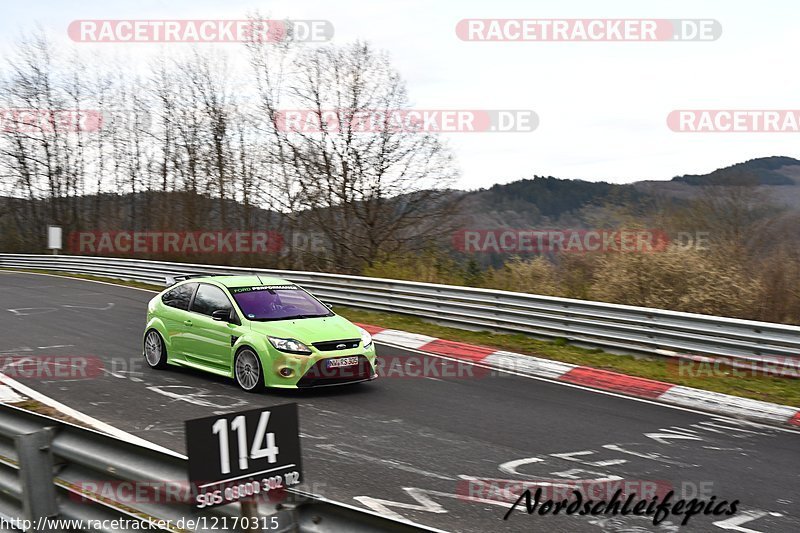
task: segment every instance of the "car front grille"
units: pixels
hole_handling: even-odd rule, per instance
[[[349,340],[328,341],[313,343],[314,347],[321,351],[333,351],[349,349],[354,349],[358,347],[361,339],[347,339]]]
[[[335,385],[362,381],[373,379],[378,376],[373,372],[372,366],[365,356],[359,355],[357,365],[343,367],[327,368],[325,359],[316,362],[303,376],[296,385],[300,388]]]

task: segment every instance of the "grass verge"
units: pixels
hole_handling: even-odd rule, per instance
[[[697,376],[680,375],[676,361],[671,359],[651,359],[606,353],[599,349],[586,349],[570,345],[562,339],[544,341],[520,334],[505,334],[486,331],[470,331],[436,324],[411,316],[362,310],[338,306],[333,310],[352,321],[432,336],[439,338],[486,346],[533,356],[606,370],[710,391],[786,405],[800,406],[800,379],[752,375],[743,375],[737,369],[721,367],[713,372],[699,372]],[[10,270],[57,275],[105,282],[158,291],[163,290],[163,286],[90,275],[65,273],[55,271],[0,268],[0,270]]]
[[[712,372],[696,366],[692,376],[681,375],[677,360],[666,358],[660,359],[638,358],[633,356],[610,354],[598,349],[585,349],[567,344],[563,338],[550,341],[538,340],[522,334],[505,334],[486,331],[471,331],[439,325],[411,316],[362,310],[342,307],[335,307],[336,312],[352,321],[432,336],[439,338],[486,346],[533,356],[611,371],[716,392],[791,406],[800,406],[800,379],[754,375],[743,375],[742,371],[727,367],[714,368]]]
[[[12,406],[44,415],[76,425],[86,427],[84,423],[68,416],[56,409],[35,400],[26,399],[20,402],[8,403]]]

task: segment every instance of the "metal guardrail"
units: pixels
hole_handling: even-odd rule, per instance
[[[272,270],[116,258],[52,255],[0,254],[0,267],[49,270],[96,275],[163,285],[166,276],[196,273],[257,273],[281,277],[301,285],[326,302],[370,310],[408,314],[467,329],[522,333],[539,337],[564,338],[570,342],[615,351],[668,355],[676,353],[706,354],[762,362],[765,356],[800,357],[800,327],[795,326],[613,304],[486,289],[312,272]]]
[[[133,528],[118,525],[137,521],[148,526],[139,529],[175,531],[230,531],[236,517],[241,517],[239,504],[231,504],[204,511],[193,510],[189,497],[188,465],[186,458],[138,446],[98,432],[12,406],[0,405],[0,524],[0,531],[20,531],[13,524],[22,525],[23,519],[44,527],[31,527],[28,531],[55,531],[55,520],[81,521],[86,527],[105,524],[99,531],[119,531]],[[257,517],[277,517],[277,526],[273,529],[270,520],[259,519],[259,523],[267,526],[263,531],[300,533],[335,532],[372,533],[381,531],[418,532],[423,528],[385,518],[371,512],[324,500],[296,491],[289,491],[286,499],[278,504],[262,501],[258,503]],[[198,527],[187,529],[187,519],[195,520]],[[62,529],[78,530],[74,523]]]

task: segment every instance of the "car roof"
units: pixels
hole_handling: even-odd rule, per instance
[[[196,282],[212,282],[217,283],[229,288],[236,287],[251,287],[267,285],[294,285],[290,282],[280,278],[262,275],[225,275],[223,276],[213,276],[193,278],[187,281]]]

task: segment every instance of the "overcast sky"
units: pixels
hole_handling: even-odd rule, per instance
[[[326,19],[335,27],[334,42],[343,43],[357,38],[368,40],[389,52],[397,69],[406,79],[413,107],[425,109],[533,109],[541,119],[537,131],[524,133],[459,133],[446,135],[462,169],[461,188],[475,188],[537,175],[625,182],[643,179],[665,180],[683,173],[701,173],[754,157],[786,155],[800,158],[800,133],[675,133],[666,126],[667,113],[675,109],[800,109],[800,70],[796,59],[800,35],[795,24],[800,6],[795,0],[760,2],[705,0],[651,2],[616,0],[554,0],[430,1],[414,0],[279,0],[270,2],[177,0],[55,1],[4,2],[0,26],[0,50],[4,52],[20,32],[41,24],[53,39],[78,48],[104,47],[134,57],[149,55],[165,46],[153,44],[71,44],[66,37],[67,25],[75,19],[237,19],[257,9],[273,18]],[[625,18],[716,19],[722,24],[722,37],[712,42],[465,42],[456,38],[455,23],[464,18]],[[224,48],[232,54],[245,54],[240,45],[200,44]],[[176,49],[193,45],[170,44]]]

